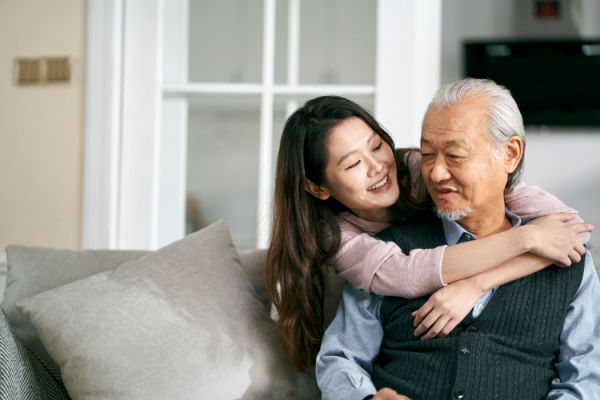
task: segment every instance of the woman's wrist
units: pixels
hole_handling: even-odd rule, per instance
[[[482,296],[486,292],[494,287],[492,283],[488,281],[486,272],[469,277],[463,281],[469,284],[473,289],[480,291]]]
[[[536,248],[537,244],[537,236],[538,238],[537,226],[533,225],[523,225],[513,230],[513,231],[517,233],[520,252],[521,254],[525,253],[530,252]]]

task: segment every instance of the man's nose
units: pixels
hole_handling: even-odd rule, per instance
[[[443,157],[437,157],[433,164],[430,173],[430,178],[433,182],[437,183],[445,181],[450,179],[451,175],[446,162]]]

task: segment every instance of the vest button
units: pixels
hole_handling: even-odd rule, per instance
[[[465,356],[466,356],[470,354],[470,350],[466,347],[464,347],[460,349],[460,353]]]
[[[463,391],[457,391],[455,392],[454,393],[454,398],[460,400],[460,399],[464,399],[465,397],[465,395]]]

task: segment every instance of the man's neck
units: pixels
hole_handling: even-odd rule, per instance
[[[502,232],[512,228],[512,224],[506,214],[505,208],[503,207],[479,213],[475,210],[458,222],[463,228],[472,234],[478,239]]]

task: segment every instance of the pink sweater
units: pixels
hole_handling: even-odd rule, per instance
[[[331,262],[338,274],[355,287],[382,295],[389,295],[410,298],[418,297],[431,293],[445,285],[442,279],[442,258],[446,245],[431,249],[414,249],[408,256],[403,254],[400,248],[394,243],[381,241],[372,237],[390,226],[390,224],[365,220],[349,212],[341,212],[337,218],[341,232],[340,248]],[[576,212],[553,195],[535,186],[528,186],[520,182],[510,192],[505,194],[505,203],[510,210],[521,217],[524,223],[543,216],[560,212]],[[419,173],[420,153],[412,152],[407,156],[414,194],[418,198],[423,198],[427,192]],[[584,242],[590,239],[588,234],[578,236]],[[573,222],[583,222],[578,215]]]

